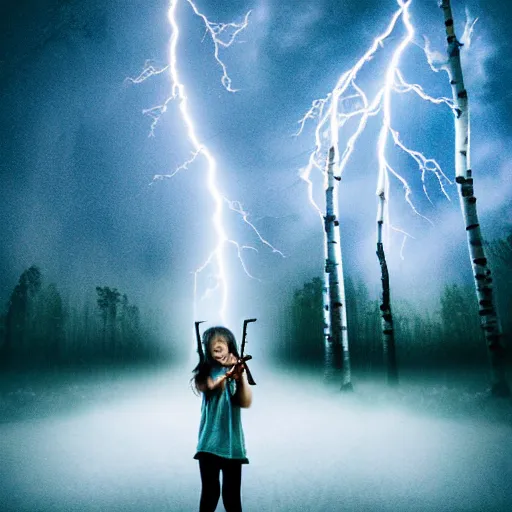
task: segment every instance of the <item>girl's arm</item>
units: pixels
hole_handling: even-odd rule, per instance
[[[247,375],[243,366],[234,366],[224,375],[220,376],[214,380],[210,377],[208,377],[202,382],[196,384],[197,389],[202,392],[211,391],[219,387],[224,386],[225,381],[229,378],[234,378],[237,383],[236,395],[239,406],[243,408],[249,408],[252,402],[252,391],[247,379]],[[232,363],[236,363],[237,359],[232,355]]]
[[[223,375],[214,380],[211,377],[207,377],[207,379],[201,383],[197,383],[197,389],[202,392],[210,391],[215,389],[222,385],[225,380],[227,379],[226,375]]]

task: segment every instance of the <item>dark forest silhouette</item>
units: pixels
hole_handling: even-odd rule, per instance
[[[398,363],[400,368],[414,370],[421,368],[427,370],[472,367],[488,367],[488,359],[484,337],[480,325],[474,287],[469,285],[446,284],[439,298],[438,307],[432,311],[423,310],[406,300],[395,300],[395,323]],[[323,349],[322,278],[315,277],[296,290],[279,327],[279,342],[276,346],[276,356],[288,363],[321,368],[323,361]],[[354,277],[349,268],[345,280],[350,350],[353,369],[360,374],[385,374],[380,320],[380,301],[371,298],[365,284]],[[506,238],[487,244],[493,266],[499,312],[502,320],[503,340],[506,347],[512,346],[512,295],[510,291],[512,284],[512,234]],[[508,361],[512,360],[509,349]]]
[[[115,288],[97,286],[94,295],[80,306],[63,299],[56,285],[46,283],[38,266],[32,266],[22,273],[10,296],[5,312],[0,319],[0,363],[3,367],[33,369],[96,364],[129,364],[146,361],[163,362],[171,360],[172,350],[165,338],[161,313],[153,311],[142,315],[137,306],[130,303],[128,296]],[[469,367],[486,367],[488,363],[484,338],[480,327],[475,294],[471,285],[446,284],[439,298],[438,307],[433,311],[422,310],[406,300],[395,300],[395,321],[398,362],[400,370],[427,370]],[[323,280],[316,276],[297,289],[277,318],[271,319],[277,325],[273,356],[278,362],[321,369],[324,357],[322,294]],[[365,284],[356,278],[349,268],[345,279],[350,349],[355,371],[360,375],[384,375],[384,368],[379,303],[378,298],[371,298]],[[512,235],[488,244],[494,270],[499,311],[502,321],[504,344],[510,348],[512,340]]]
[[[92,298],[80,306],[64,300],[55,284],[46,284],[39,268],[34,265],[22,273],[9,299],[5,313],[0,320],[1,330],[0,358],[2,365],[12,368],[48,368],[81,364],[128,363],[158,359],[165,356],[158,313],[152,313],[142,318],[138,307],[130,303],[128,297],[114,288],[97,286],[95,302]]]

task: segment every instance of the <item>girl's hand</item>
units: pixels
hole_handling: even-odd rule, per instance
[[[236,365],[234,365],[226,372],[225,377],[227,379],[232,378],[235,373],[236,369]]]
[[[236,381],[240,380],[241,376],[245,369],[245,364],[244,362],[238,363],[238,362],[227,372],[226,373],[226,378],[232,378],[236,380]],[[237,361],[236,357],[234,361]]]
[[[237,381],[239,381],[242,377],[242,375],[245,369],[245,363],[241,363],[235,366],[235,371],[233,375],[233,378]]]

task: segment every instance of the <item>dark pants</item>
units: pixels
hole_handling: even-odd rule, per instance
[[[241,512],[241,462],[227,459],[216,456],[212,454],[202,454],[199,463],[202,487],[199,512],[214,512],[217,506],[220,495],[220,472],[222,469],[222,499],[226,512]]]

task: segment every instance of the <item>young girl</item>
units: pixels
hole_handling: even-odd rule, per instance
[[[199,463],[202,486],[199,512],[215,512],[220,495],[220,470],[223,474],[222,485],[222,498],[226,512],[241,512],[241,472],[242,464],[249,464],[246,454],[244,435],[241,422],[241,408],[248,408],[252,401],[252,395],[243,364],[235,365],[239,357],[234,336],[226,327],[213,327],[205,331],[202,339],[205,358],[194,370],[194,383],[197,390],[203,393],[197,451],[194,457]]]

